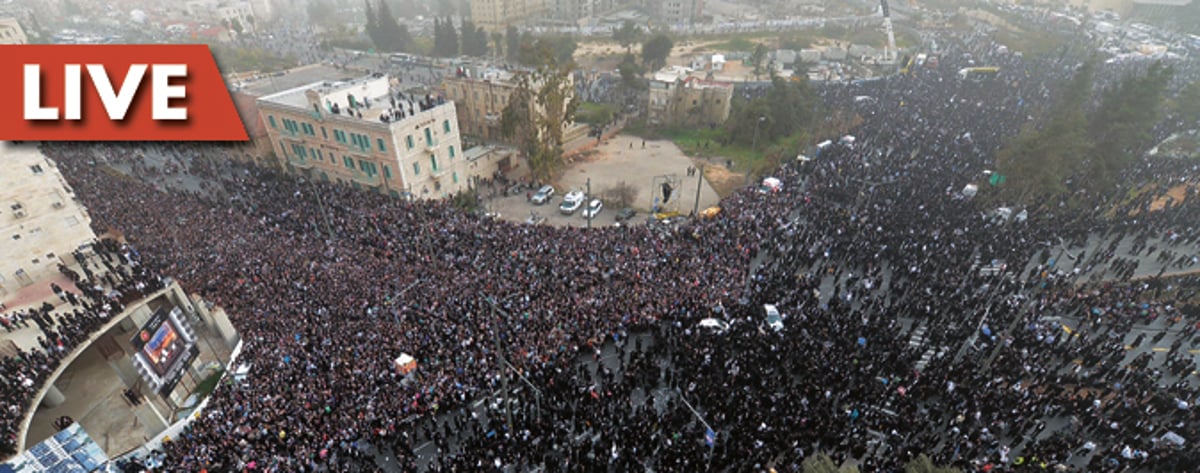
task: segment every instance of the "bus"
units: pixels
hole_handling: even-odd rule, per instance
[[[981,80],[993,78],[999,73],[1000,68],[996,67],[971,67],[967,68],[964,68],[958,71],[958,74],[961,79]]]

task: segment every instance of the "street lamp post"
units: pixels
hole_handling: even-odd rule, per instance
[[[752,150],[757,151],[757,142],[759,130],[759,126],[765,121],[765,116],[760,116],[756,122],[754,132],[752,146]]]

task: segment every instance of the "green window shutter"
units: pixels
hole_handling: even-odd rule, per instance
[[[455,157],[456,155],[454,146],[450,146],[449,149],[449,155],[450,159],[456,158]]]
[[[420,167],[419,162],[415,162],[414,161],[413,166],[414,175],[419,175],[420,173]]]
[[[268,116],[268,121],[271,128],[277,129],[278,127],[274,116]]]
[[[443,126],[444,130],[445,133],[449,133],[451,132],[451,128],[449,120],[444,120]]]
[[[385,178],[390,179],[392,178],[391,172],[389,166],[385,165],[383,167],[383,173]]]
[[[386,149],[385,144],[383,139],[379,138],[378,140],[377,138],[377,145],[380,152],[386,152]]]

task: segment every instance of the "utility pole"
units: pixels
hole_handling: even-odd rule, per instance
[[[494,299],[487,296],[483,296],[484,300],[491,306],[493,318],[491,325],[493,336],[494,348],[500,362],[498,366],[501,372],[504,410],[506,418],[507,428],[509,435],[513,435],[513,425],[511,413],[510,396],[507,371],[504,366],[507,362],[504,357],[499,338],[499,332],[496,322],[499,309]]]
[[[315,179],[308,179],[313,192],[317,198],[319,209],[321,213],[325,227],[327,238],[331,240],[333,239],[333,235],[329,221],[328,214],[324,205],[322,197],[315,184]]]
[[[700,194],[703,183],[704,168],[704,164],[701,164],[699,170],[698,175],[697,188],[693,210],[693,216],[698,216],[698,207],[700,198]]]
[[[759,131],[759,127],[765,120],[765,116],[760,116],[757,121],[755,125],[754,133],[752,143],[752,151],[757,151],[757,142]]]
[[[709,451],[707,457],[706,471],[711,470],[711,462],[714,451],[716,431],[712,428],[692,405],[688,402],[686,398],[680,390],[676,388],[677,393],[685,405],[702,424],[706,429],[706,443],[708,434],[711,432],[713,436],[713,443],[710,444]]]
[[[591,198],[591,194],[590,177],[588,177],[586,185],[587,185],[587,189],[584,202],[585,208],[584,212],[586,213],[589,212]],[[592,224],[592,220],[594,217],[594,215],[589,213],[586,219],[587,228],[590,229]]]

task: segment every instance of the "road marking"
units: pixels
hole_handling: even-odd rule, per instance
[[[1152,351],[1157,352],[1166,352],[1170,350],[1169,348],[1165,347],[1156,347],[1152,348]]]

